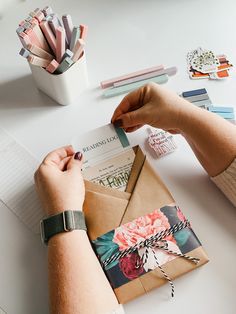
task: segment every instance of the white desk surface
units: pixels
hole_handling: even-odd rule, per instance
[[[19,1],[0,21],[1,48],[0,53],[0,125],[31,151],[39,161],[48,151],[68,143],[75,134],[84,132],[109,122],[113,111],[123,96],[106,99],[101,98],[102,93],[98,86],[100,81],[122,74],[154,65],[177,66],[179,70],[176,76],[171,78],[166,86],[178,92],[205,87],[214,103],[236,106],[235,92],[236,84],[235,68],[230,79],[219,82],[205,80],[191,81],[186,73],[186,53],[190,50],[201,46],[219,53],[227,54],[232,63],[236,65],[236,0],[217,1],[209,0],[171,0],[165,1],[157,0],[139,1],[91,0],[43,1]],[[126,305],[125,309],[128,314],[154,313],[231,314],[235,313],[236,303],[235,299],[236,277],[236,210],[217,189],[202,169],[188,146],[180,136],[175,136],[179,147],[175,153],[159,160],[153,160],[147,152],[153,165],[160,174],[176,200],[192,223],[194,228],[210,257],[210,263],[199,269],[175,281],[176,295],[173,300],[169,298],[170,288],[166,285]],[[71,13],[75,24],[84,23],[89,24],[89,34],[87,42],[87,58],[90,86],[73,106],[58,106],[49,98],[36,90],[26,61],[18,55],[20,43],[15,33],[17,22],[27,15],[36,5],[41,7],[51,4],[58,14]],[[1,205],[0,234],[0,305],[8,314],[48,314],[47,267],[46,259],[47,249],[41,245],[39,238],[35,236],[5,207]],[[145,128],[129,136],[132,144],[144,145],[146,134]]]

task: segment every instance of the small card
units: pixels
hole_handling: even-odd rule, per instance
[[[149,127],[147,130],[149,134],[148,139],[148,143],[151,149],[152,148],[153,149],[157,156],[159,158],[173,152],[177,149],[177,146],[172,135],[169,133],[163,130],[155,130],[153,133],[152,131]]]
[[[135,156],[133,149],[129,149],[123,153],[118,155],[99,164],[92,167],[86,168],[88,169],[83,170],[83,177],[87,180],[101,185],[107,187],[118,189],[122,191],[126,191],[126,188]]]
[[[113,124],[108,124],[76,137],[72,139],[72,144],[76,151],[82,151],[84,158],[83,169],[93,166],[102,162],[103,161],[113,157],[118,154],[122,153],[127,150],[131,148],[127,137],[123,129],[119,128],[115,128]]]

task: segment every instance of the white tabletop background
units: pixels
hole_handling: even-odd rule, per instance
[[[125,73],[160,64],[178,67],[178,74],[170,79],[166,86],[177,92],[206,87],[213,103],[229,105],[236,107],[236,76],[233,68],[231,78],[224,81],[190,80],[186,72],[186,55],[188,51],[199,46],[221,53],[227,54],[231,62],[236,65],[236,0],[217,1],[213,0],[149,0],[145,1],[123,0],[87,0],[27,1],[1,0],[0,9],[3,13],[0,23],[0,124],[21,143],[40,161],[46,153],[59,146],[67,144],[74,135],[93,129],[109,122],[114,109],[122,98],[122,96],[105,99],[101,97],[102,92],[99,88],[100,81]],[[127,314],[155,313],[230,314],[236,313],[236,266],[236,210],[212,183],[181,136],[175,136],[179,150],[168,156],[156,161],[147,150],[148,157],[167,185],[177,202],[191,222],[195,231],[209,255],[210,261],[207,265],[182,277],[175,281],[176,295],[174,299],[170,299],[170,289],[168,285],[153,291],[124,306]],[[90,86],[73,105],[63,107],[58,105],[42,93],[36,90],[26,61],[18,55],[20,44],[15,32],[18,22],[36,7],[43,7],[49,3],[58,14],[70,13],[75,24],[88,24],[89,32],[86,51]],[[0,232],[0,307],[10,314],[37,314],[48,313],[47,264],[47,249],[41,243],[38,237],[33,235],[7,208],[1,205]],[[146,132],[145,128],[128,136],[132,144],[139,144],[145,148]]]

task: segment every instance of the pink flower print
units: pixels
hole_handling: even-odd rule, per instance
[[[120,250],[124,250],[130,247],[135,245],[136,243],[146,239],[153,235],[162,231],[171,228],[167,218],[160,210],[161,209],[156,209],[151,213],[144,216],[138,218],[131,222],[125,224],[119,227],[115,231],[113,241],[118,245]],[[175,240],[172,235],[165,238],[166,240],[171,241],[175,243]]]

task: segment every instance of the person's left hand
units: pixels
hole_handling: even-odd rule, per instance
[[[66,210],[82,210],[85,194],[84,181],[81,173],[82,159],[83,155],[79,152],[75,153],[72,146],[67,146],[58,149],[48,154],[39,167],[35,174],[36,189],[42,202],[47,215],[53,215]]]

